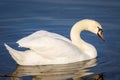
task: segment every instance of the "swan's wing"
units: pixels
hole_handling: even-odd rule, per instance
[[[27,49],[28,48],[32,51],[36,53],[41,54],[39,55],[48,59],[63,58],[71,58],[75,56],[78,56],[80,52],[78,48],[71,43],[68,42],[64,40],[56,38],[52,38],[47,36],[48,37],[43,37],[35,39],[34,41],[30,41],[29,44],[25,44],[27,45]]]
[[[57,58],[58,59],[60,58],[65,59],[63,58],[67,59],[70,58],[70,61],[74,56],[78,56],[79,58],[80,52],[80,51],[77,47],[72,44],[70,40],[60,35],[53,33],[52,33],[45,31],[40,31],[36,32],[22,39],[17,42],[21,47],[25,47],[30,49],[32,51],[36,53],[40,54],[40,56],[41,56],[48,59],[53,59]]]
[[[29,43],[32,41],[34,42],[34,41],[44,37],[49,37],[63,40],[68,42],[72,42],[71,41],[63,36],[62,36],[58,34],[46,31],[42,30],[38,31],[36,31],[36,32],[28,36],[23,38],[16,42],[18,43],[20,47],[24,47],[28,48],[28,46],[26,45],[29,45],[27,44],[32,45],[34,44],[30,44]]]

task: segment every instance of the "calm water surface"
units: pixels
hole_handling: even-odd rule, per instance
[[[49,80],[84,80],[79,78],[80,77],[86,76],[92,74],[92,76],[96,75],[97,74],[102,74],[104,79],[105,80],[120,80],[120,61],[119,63],[120,55],[120,35],[119,37],[120,31],[120,0],[87,0],[89,1],[83,0],[0,0],[0,77],[1,75],[0,80]],[[74,23],[80,20],[85,18],[94,19],[101,23],[103,27],[104,30],[105,42],[101,40],[95,35],[86,31],[81,34],[82,38],[86,41],[92,44],[97,48],[98,54],[98,58],[92,60],[64,65],[55,65],[33,66],[18,66],[16,63],[9,54],[7,50],[5,49],[4,44],[5,42],[14,48],[19,50],[18,45],[16,41],[34,32],[42,29],[46,30],[60,34],[69,38],[69,33],[71,28]],[[14,76],[12,77],[9,76]]]

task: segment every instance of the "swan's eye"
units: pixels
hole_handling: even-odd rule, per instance
[[[98,33],[99,31],[103,32],[103,30],[101,28],[97,27],[98,29]]]

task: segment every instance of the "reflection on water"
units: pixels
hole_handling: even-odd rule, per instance
[[[93,74],[94,73],[90,72],[88,68],[92,67],[96,65],[96,59],[93,59],[91,60],[80,62],[73,63],[67,64],[50,65],[34,66],[18,66],[14,72],[13,72],[12,76],[15,76],[10,78],[13,80],[20,80],[23,78],[21,77],[30,76],[32,77],[32,80],[87,80],[83,78],[79,78],[87,75]],[[91,78],[95,78],[97,77],[93,77]]]

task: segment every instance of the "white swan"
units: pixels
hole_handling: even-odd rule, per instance
[[[78,22],[72,27],[70,35],[71,39],[71,41],[63,36],[59,35],[60,34],[52,33],[47,31],[41,30],[34,33],[24,38],[23,38],[17,42],[21,48],[22,47],[28,48],[31,50],[22,51],[18,51],[10,47],[6,44],[5,45],[10,54],[16,62],[20,65],[37,65],[54,64],[63,64],[75,62],[79,61],[88,60],[96,57],[97,56],[97,52],[95,48],[93,46],[86,42],[81,39],[80,34],[83,30],[87,30],[96,34],[99,35],[100,38],[104,39],[103,35],[102,34],[102,29],[101,25],[97,22],[93,20],[87,19],[85,19]]]

